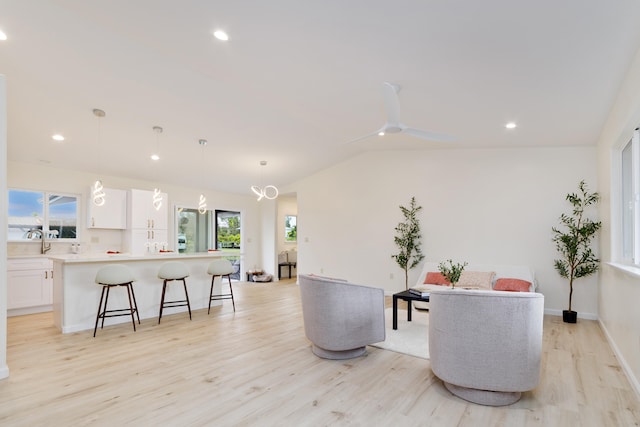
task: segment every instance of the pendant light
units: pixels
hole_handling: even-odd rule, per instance
[[[153,195],[152,202],[154,208],[157,212],[162,207],[163,199],[161,191],[159,187],[155,187],[153,191]],[[156,145],[154,153],[150,156],[152,160],[157,161],[160,159],[159,154],[159,135],[163,132],[163,128],[159,126],[155,126],[151,129],[156,133]]]
[[[99,206],[105,205],[106,197],[101,179],[97,179],[92,186],[92,198],[94,205]],[[98,130],[97,139],[98,151],[101,145],[100,136],[100,122],[103,117],[107,114],[102,110],[95,108],[97,109],[93,109],[93,113],[98,119]]]
[[[205,214],[207,211],[206,197],[205,197],[204,193],[201,193],[199,197],[198,206],[198,210],[200,214]],[[207,140],[205,139],[199,139],[199,144],[202,148],[202,154],[201,156],[203,164],[202,170],[204,171],[205,169],[206,163],[204,153],[205,155],[205,148],[207,144]]]
[[[279,193],[277,188],[272,185],[268,185],[264,187],[255,186],[255,185],[250,188],[258,197],[257,201],[263,200],[261,199],[265,198],[271,200],[277,198]],[[262,167],[267,166],[267,161],[263,160],[259,162]],[[262,186],[262,172],[261,170],[260,179],[260,183]]]

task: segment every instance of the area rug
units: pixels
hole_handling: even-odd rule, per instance
[[[429,315],[427,311],[412,310],[412,321],[408,323],[406,310],[398,310],[398,329],[393,331],[392,326],[393,313],[391,308],[387,308],[385,312],[386,336],[385,341],[373,344],[372,346],[425,359],[429,359],[428,337],[428,325]]]

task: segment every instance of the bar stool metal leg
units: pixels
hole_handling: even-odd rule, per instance
[[[158,278],[163,279],[163,285],[158,320],[158,324],[160,323],[163,314],[164,308],[169,308],[187,306],[190,320],[192,319],[190,304],[186,283],[186,279],[189,275],[189,271],[187,267],[183,262],[175,261],[170,261],[163,263],[158,273]],[[182,280],[185,294],[185,300],[174,300],[168,301],[166,300],[168,283],[172,281]]]
[[[133,324],[134,332],[136,331],[134,312],[137,314],[137,305],[135,309],[133,308],[132,293],[132,288],[131,283],[129,283],[125,285],[127,289],[129,301],[130,308],[129,308],[131,316],[132,324]]]
[[[104,298],[105,294],[106,286],[103,286],[99,305],[95,323],[93,337],[95,337],[99,320],[100,318],[100,314],[102,309],[102,305]]]
[[[235,303],[234,299],[232,286],[231,282],[230,275],[227,275],[229,283],[230,291],[231,298],[234,312],[235,312]]]
[[[135,333],[136,329],[135,320],[136,316],[140,325],[140,320],[138,308],[133,287],[133,282],[135,278],[131,271],[126,265],[118,264],[110,264],[99,269],[94,282],[102,287],[101,296],[95,323],[93,336],[95,337],[97,330],[98,323],[102,318],[101,325],[101,329],[104,329],[105,318],[109,317],[130,316]],[[128,308],[108,309],[108,302],[110,291],[112,287],[126,287],[129,306]]]
[[[219,259],[211,262],[210,263],[206,272],[212,276],[210,292],[208,315],[210,313],[211,301],[217,300],[232,299],[233,307],[235,313],[235,303],[231,281],[231,274],[234,274],[235,269],[231,263],[225,259]],[[214,295],[214,283],[217,276],[221,276],[221,285],[222,287],[223,278],[227,277],[229,282],[230,292],[228,294],[220,292],[220,294]]]
[[[186,281],[184,277],[182,280],[186,298],[186,301],[188,309],[190,320],[192,320],[192,316],[188,294],[187,288],[186,285]]]

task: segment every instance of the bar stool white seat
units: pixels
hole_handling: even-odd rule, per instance
[[[186,306],[188,307],[189,316],[191,321],[192,318],[188,293],[185,280],[189,275],[189,271],[187,267],[183,262],[175,261],[169,261],[161,265],[158,274],[158,278],[163,279],[163,284],[158,323],[160,323],[164,308],[168,308]],[[181,300],[165,301],[167,282],[181,280],[183,284],[185,295],[185,299]]]
[[[108,317],[126,316],[130,315],[132,321],[134,332],[136,331],[134,312],[140,325],[140,320],[132,284],[136,280],[134,274],[126,265],[120,264],[110,264],[99,269],[96,275],[95,282],[102,287],[102,291],[95,324],[93,337],[95,337],[99,320],[102,319],[101,330],[104,326],[104,319]],[[107,307],[110,289],[119,286],[123,286],[127,288],[129,304],[129,308],[116,309],[108,310]]]
[[[231,262],[225,259],[218,259],[209,263],[207,274],[213,275],[212,276],[209,305],[208,310],[208,314],[210,313],[211,301],[228,299],[232,299],[233,309],[235,313],[235,304],[230,275],[236,272]],[[226,276],[228,278],[230,293],[226,294],[222,293],[214,295],[213,293],[215,277],[220,275],[222,283],[222,278]]]

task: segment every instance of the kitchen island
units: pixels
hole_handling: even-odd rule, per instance
[[[99,304],[102,287],[95,283],[96,272],[102,267],[109,264],[124,264],[132,270],[136,278],[133,286],[141,319],[158,317],[162,286],[162,280],[157,277],[158,270],[163,263],[169,261],[180,261],[185,263],[191,274],[186,280],[192,311],[208,307],[211,281],[211,276],[207,274],[208,263],[217,258],[238,255],[219,251],[213,252],[190,254],[164,253],[135,256],[124,254],[81,254],[53,255],[49,257],[53,262],[53,300],[54,324],[63,333],[68,333],[93,329]],[[109,309],[128,307],[127,292],[117,292],[121,289],[114,289],[109,295]],[[172,282],[167,286],[166,299],[184,299],[184,290],[181,282]],[[104,326],[131,321],[129,316],[106,318]],[[184,307],[165,308],[163,315],[167,315],[188,310]],[[214,292],[219,293],[221,285],[220,277],[216,277]],[[221,305],[223,301],[212,301],[212,306]],[[190,321],[186,315],[185,321]]]

